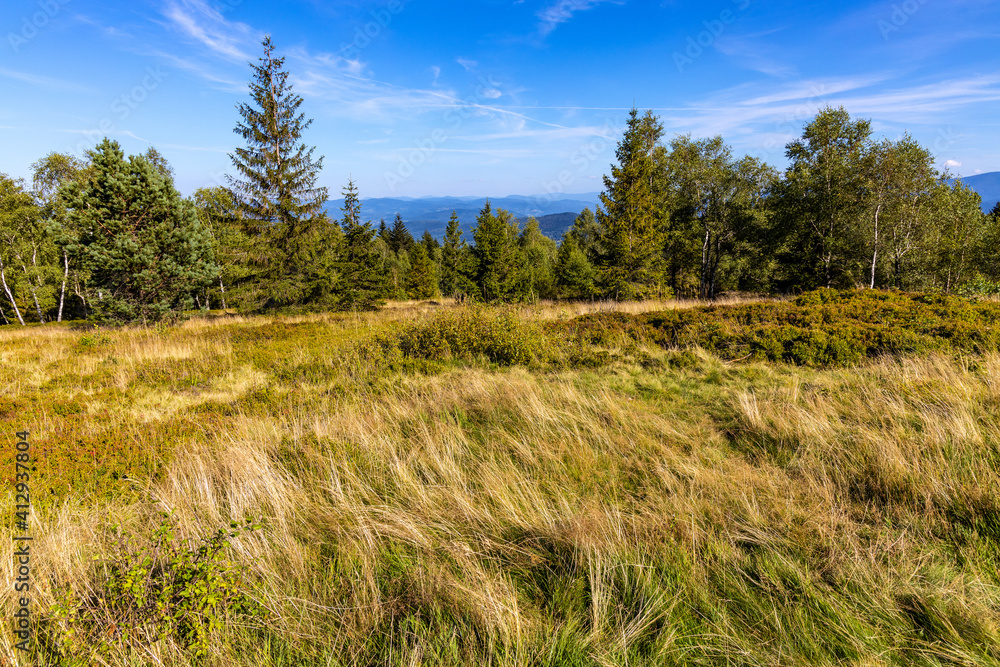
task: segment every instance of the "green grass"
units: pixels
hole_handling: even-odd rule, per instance
[[[0,419],[5,430],[31,429],[35,456],[33,571],[40,638],[33,664],[302,665],[997,665],[1000,657],[1000,358],[992,344],[994,304],[896,294],[820,292],[789,302],[552,319],[501,309],[394,309],[373,315],[198,319],[175,328],[83,332],[54,327],[0,330]],[[232,521],[262,520],[263,529],[232,537],[198,573],[221,576],[247,606],[232,606],[175,577],[173,587],[203,601],[184,627],[205,628],[211,639],[198,645],[147,609],[148,633],[104,632],[114,608],[100,606],[98,591],[123,591],[146,553],[151,559],[146,591],[159,591],[164,572],[190,572],[195,547],[156,548],[155,533],[161,510],[173,511],[177,545],[203,545]],[[760,341],[789,326],[825,343],[769,357]],[[828,353],[833,336],[861,342],[844,359]]]

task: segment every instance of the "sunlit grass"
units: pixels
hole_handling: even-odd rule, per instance
[[[246,588],[267,611],[265,617],[232,616],[216,636],[206,663],[221,665],[734,665],[819,664],[897,665],[1000,665],[1000,356],[925,354],[826,370],[767,363],[729,363],[701,349],[667,350],[621,339],[593,346],[612,353],[577,367],[569,351],[552,362],[506,366],[480,356],[396,365],[366,351],[366,340],[397,335],[409,325],[434,326],[439,313],[465,309],[442,301],[396,304],[382,312],[271,317],[208,316],[169,329],[73,330],[61,326],[0,330],[0,422],[7,431],[30,428],[39,469],[33,482],[33,609],[50,638],[66,630],[51,623],[53,605],[67,589],[81,602],[101,589],[99,562],[116,559],[115,524],[137,539],[149,539],[159,510],[173,511],[181,535],[194,538],[249,517],[263,518],[265,528],[235,539],[227,554],[244,571]],[[80,664],[199,664],[176,637],[150,644],[119,642],[97,655],[79,646]],[[600,311],[601,306],[551,304],[516,309],[520,318],[548,322]],[[6,551],[1,614],[14,613],[12,551]],[[632,315],[684,304],[604,305]],[[10,446],[1,465],[14,476]],[[14,659],[8,633],[0,655]],[[7,523],[0,536],[12,550]]]

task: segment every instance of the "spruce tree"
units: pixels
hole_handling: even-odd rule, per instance
[[[413,299],[422,299],[434,297],[437,292],[436,280],[433,260],[429,257],[424,244],[417,244],[412,251],[410,259],[411,264],[408,276],[407,287],[408,296]]]
[[[593,296],[595,291],[595,270],[580,247],[575,234],[567,233],[559,247],[555,267],[555,274],[560,298],[588,298]]]
[[[392,226],[389,231],[389,244],[393,251],[397,253],[404,252],[409,254],[412,250],[416,242],[414,238],[407,228],[399,213],[397,213]]]
[[[473,255],[475,263],[475,281],[480,297],[487,302],[510,298],[516,285],[517,273],[520,261],[520,254],[517,242],[518,231],[516,222],[507,211],[499,208],[495,215],[488,200],[477,218],[477,224],[473,231],[474,242]]]
[[[460,300],[473,290],[470,265],[471,253],[467,244],[463,238],[459,220],[454,210],[448,222],[441,251],[441,270],[440,287],[443,294]]]
[[[657,279],[656,273],[661,229],[662,210],[658,207],[653,187],[656,169],[653,153],[662,128],[649,113],[641,119],[634,107],[630,114],[625,135],[618,145],[616,154],[618,165],[612,165],[611,175],[604,177],[605,191],[600,194],[601,206],[596,215],[602,229],[601,242],[604,248],[602,278],[607,293],[617,299],[641,298],[650,294]]]
[[[254,242],[250,256],[254,269],[249,279],[260,283],[261,291],[258,306],[275,307],[304,304],[329,291],[329,284],[330,276],[321,268],[329,266],[330,226],[324,210],[328,190],[316,185],[323,158],[313,159],[314,148],[304,146],[301,133],[312,124],[299,109],[303,99],[293,92],[282,58],[275,57],[273,43],[268,35],[263,41],[264,54],[256,65],[252,64],[253,76],[250,85],[252,104],[241,103],[238,108],[242,120],[234,130],[246,141],[246,147],[237,148],[230,156],[238,174],[228,179],[248,236]]]
[[[369,223],[361,223],[361,203],[355,183],[351,180],[343,191],[345,201],[342,208],[343,214],[341,222],[343,237],[337,259],[338,281],[335,292],[336,298],[336,307],[341,310],[374,310],[383,304],[382,296],[385,292],[385,278],[378,270],[382,262],[374,242],[375,231]]]

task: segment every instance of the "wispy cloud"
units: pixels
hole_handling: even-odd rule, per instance
[[[248,25],[228,21],[217,11],[201,0],[171,0],[163,13],[176,29],[218,54],[233,61],[248,61],[250,57],[244,47],[248,42],[256,38],[254,31]]]
[[[612,2],[621,4],[620,0],[556,0],[558,1],[540,11],[538,15],[539,21],[538,28],[540,35],[545,36],[552,32],[560,25],[572,19],[575,14],[589,10],[601,4]]]
[[[16,80],[26,83],[34,87],[56,92],[91,94],[96,94],[96,90],[90,87],[82,85],[78,83],[30,73],[0,68],[0,77]]]
[[[867,77],[805,80],[776,86],[744,85],[724,91],[695,103],[687,110],[672,109],[660,116],[668,130],[704,137],[719,134],[743,146],[770,146],[776,150],[799,135],[803,126],[824,106],[845,107],[852,117],[872,119],[876,125],[888,131],[925,128],[933,130],[950,124],[956,112],[965,108],[994,103],[1000,99],[1000,75],[985,76],[939,81],[906,87],[892,87],[886,84],[894,78],[887,74],[875,74]]]
[[[456,62],[461,66],[467,71],[472,71],[478,66],[478,62],[474,60],[468,59],[461,57],[456,58]]]
[[[778,78],[788,78],[797,75],[797,69],[792,65],[784,61],[776,52],[774,35],[782,31],[782,27],[746,35],[721,34],[714,42],[715,48],[721,53],[731,58],[740,66]]]

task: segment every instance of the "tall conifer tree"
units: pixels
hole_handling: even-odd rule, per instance
[[[316,185],[323,158],[313,159],[314,148],[305,146],[301,140],[302,132],[312,124],[299,109],[303,99],[293,92],[282,58],[275,57],[272,40],[267,36],[263,41],[264,54],[253,68],[253,77],[250,84],[252,104],[241,103],[238,108],[242,121],[234,129],[248,144],[229,155],[238,173],[228,179],[248,235],[254,242],[251,258],[256,271],[249,279],[261,282],[262,289],[258,305],[268,307],[303,304],[328,290],[313,283],[331,280],[331,276],[316,272],[315,268],[329,265],[320,255],[330,252],[329,223],[324,211],[327,190]]]
[[[601,203],[597,216],[603,232],[601,241],[605,252],[602,264],[602,278],[607,292],[618,300],[646,296],[655,282],[658,241],[661,229],[660,218],[662,211],[657,205],[653,187],[656,169],[653,152],[663,128],[649,112],[642,118],[634,107],[630,114],[626,132],[617,149],[618,166],[612,165],[611,175],[604,177],[605,191],[600,195]]]
[[[370,223],[361,223],[361,203],[354,181],[350,181],[342,193],[345,200],[342,208],[343,214],[341,225],[343,234],[338,263],[338,282],[336,292],[336,306],[342,310],[374,310],[383,304],[382,296],[385,291],[385,276],[380,275],[378,269],[381,264],[381,260],[374,243],[375,232]]]

